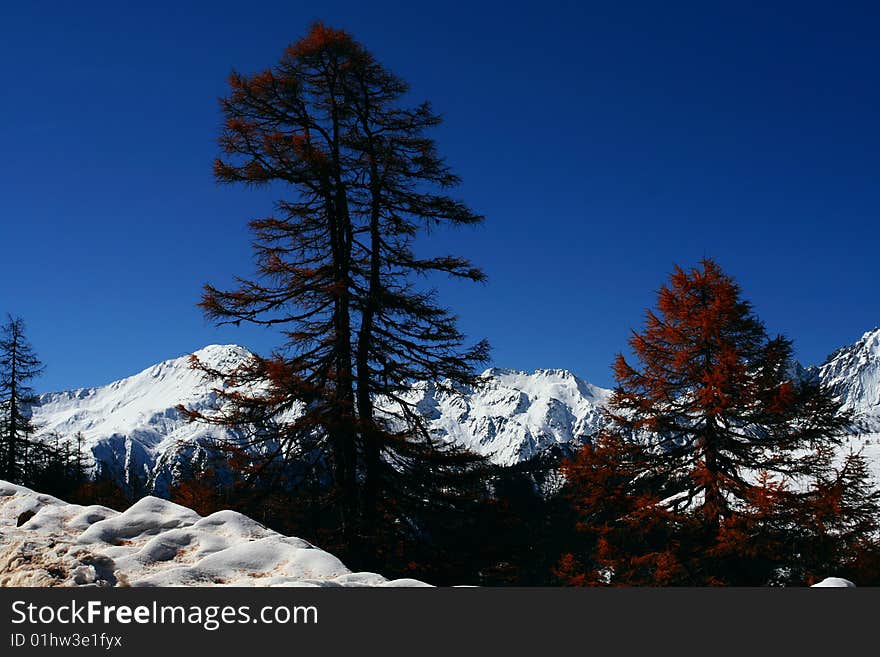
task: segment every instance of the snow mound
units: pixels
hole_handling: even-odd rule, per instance
[[[339,559],[301,539],[282,535],[235,511],[220,511],[204,518],[188,508],[154,497],[145,497],[122,513],[100,506],[79,506],[0,480],[0,586],[427,586],[413,579],[389,580],[375,573],[352,573]]]
[[[836,577],[828,577],[817,583],[812,586],[814,588],[854,588],[855,584],[849,580]]]

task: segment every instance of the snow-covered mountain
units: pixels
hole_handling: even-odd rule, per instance
[[[78,506],[0,480],[0,586],[426,586],[414,579],[389,580],[375,573],[353,573],[337,558],[302,539],[284,536],[241,514],[226,509],[203,518],[190,509],[156,497],[144,497],[123,513],[101,506]]]
[[[867,332],[853,344],[840,348],[831,354],[822,365],[810,368],[810,374],[817,377],[835,393],[842,402],[843,408],[854,414],[855,432],[844,447],[861,452],[867,460],[875,481],[880,482],[880,327]]]
[[[830,355],[822,365],[813,369],[823,383],[830,387],[842,400],[844,408],[856,414],[856,418],[862,425],[862,431],[880,433],[880,327],[867,332],[854,344],[840,348]]]
[[[137,374],[102,387],[41,395],[32,417],[43,435],[54,433],[71,437],[81,431],[86,449],[92,453],[95,462],[104,462],[118,478],[127,478],[134,474],[162,491],[202,446],[212,438],[230,437],[218,428],[189,422],[175,409],[178,404],[199,410],[210,408],[217,398],[210,388],[218,386],[190,367],[189,355],[159,363]],[[550,446],[582,442],[601,426],[601,407],[610,392],[587,383],[565,370],[539,370],[530,374],[511,370],[488,369],[479,388],[460,389],[455,393],[430,386],[418,386],[413,394],[437,434],[489,457],[498,464],[511,464],[530,458]],[[220,369],[236,365],[249,356],[247,349],[233,345],[211,345],[195,353],[202,362]]]
[[[481,384],[476,388],[457,389],[455,393],[426,386],[419,388],[419,407],[424,415],[431,420],[431,427],[439,435],[474,452],[490,457],[496,464],[509,465],[528,459],[551,447],[583,443],[602,426],[602,408],[611,391],[590,384],[566,370],[539,369],[532,373],[496,368],[483,372]]]
[[[210,388],[218,383],[206,381],[201,373],[191,369],[187,355],[158,364],[133,376],[103,387],[42,395],[33,415],[43,434],[55,432],[68,437],[81,431],[96,462],[105,462],[120,479],[135,473],[162,492],[210,438],[219,436],[220,428],[186,422],[176,409],[177,403],[196,409],[210,408],[216,399]],[[582,444],[602,426],[602,407],[611,391],[592,385],[566,370],[538,370],[531,373],[491,368],[482,375],[482,384],[474,388],[460,388],[453,392],[428,385],[417,386],[412,394],[437,435],[489,457],[498,464],[509,465],[525,460],[551,447]],[[845,407],[855,413],[864,427],[854,441],[856,448],[865,447],[880,477],[880,329],[874,329],[852,345],[837,350],[821,365],[802,372],[818,377],[843,399]],[[249,356],[247,349],[233,345],[211,345],[195,353],[201,361],[219,368],[233,366]]]
[[[42,394],[32,412],[34,421],[42,435],[57,434],[70,438],[81,432],[84,439],[84,450],[91,453],[94,462],[104,464],[116,478],[127,481],[133,474],[143,481],[167,484],[184,461],[209,439],[230,437],[223,429],[186,421],[175,407],[179,404],[198,410],[212,408],[217,397],[211,389],[223,384],[206,380],[204,373],[191,369],[188,355],[160,363],[132,376],[101,387],[54,393]],[[235,367],[251,354],[244,347],[211,345],[194,354],[208,366],[221,369]]]

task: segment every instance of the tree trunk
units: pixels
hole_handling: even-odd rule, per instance
[[[381,254],[380,253],[379,213],[378,190],[374,189],[374,196],[370,225],[371,247],[371,259],[368,297],[365,304],[358,342],[357,362],[358,376],[358,410],[360,423],[363,433],[363,444],[366,470],[363,502],[364,526],[369,532],[375,527],[379,487],[380,453],[379,438],[375,424],[369,364],[375,314],[379,303]]]
[[[703,508],[704,519],[710,528],[717,529],[720,525],[721,515],[725,508],[725,501],[720,487],[719,478],[718,457],[717,453],[718,447],[718,434],[716,422],[713,416],[706,419],[706,428],[702,443],[703,458],[706,472],[706,479],[704,483],[704,492],[705,498]]]
[[[15,483],[18,475],[17,470],[17,436],[19,429],[18,423],[17,362],[17,353],[18,337],[14,330],[13,332],[11,357],[10,396],[9,402],[10,408],[10,412],[7,441],[7,453],[6,476],[9,481]]]

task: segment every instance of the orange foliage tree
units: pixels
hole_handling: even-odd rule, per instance
[[[687,581],[687,574],[675,550],[677,518],[664,507],[656,496],[652,474],[644,469],[646,449],[642,444],[619,440],[612,433],[602,433],[593,444],[584,446],[574,458],[563,463],[562,471],[567,481],[566,493],[578,518],[576,529],[586,539],[579,556],[572,553],[563,554],[555,573],[562,583],[575,586],[603,585],[625,583],[629,585],[666,585]]]
[[[630,343],[637,363],[618,355],[614,367],[617,384],[609,405],[610,426],[600,441],[565,466],[569,489],[583,520],[582,527],[596,542],[589,561],[611,583],[640,584],[755,584],[768,583],[812,543],[798,539],[809,522],[803,514],[808,505],[826,497],[803,485],[830,475],[830,451],[851,421],[830,394],[815,381],[794,375],[791,341],[781,336],[771,338],[735,282],[710,259],[688,272],[677,267],[659,292],[656,309],[648,311],[644,331],[633,333]]]

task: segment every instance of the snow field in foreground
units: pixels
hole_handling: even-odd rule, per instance
[[[154,497],[145,497],[122,513],[100,506],[79,506],[0,480],[0,586],[428,586],[413,579],[389,580],[375,573],[352,573],[339,559],[301,539],[281,535],[234,511],[221,511],[203,518],[188,508]]]

